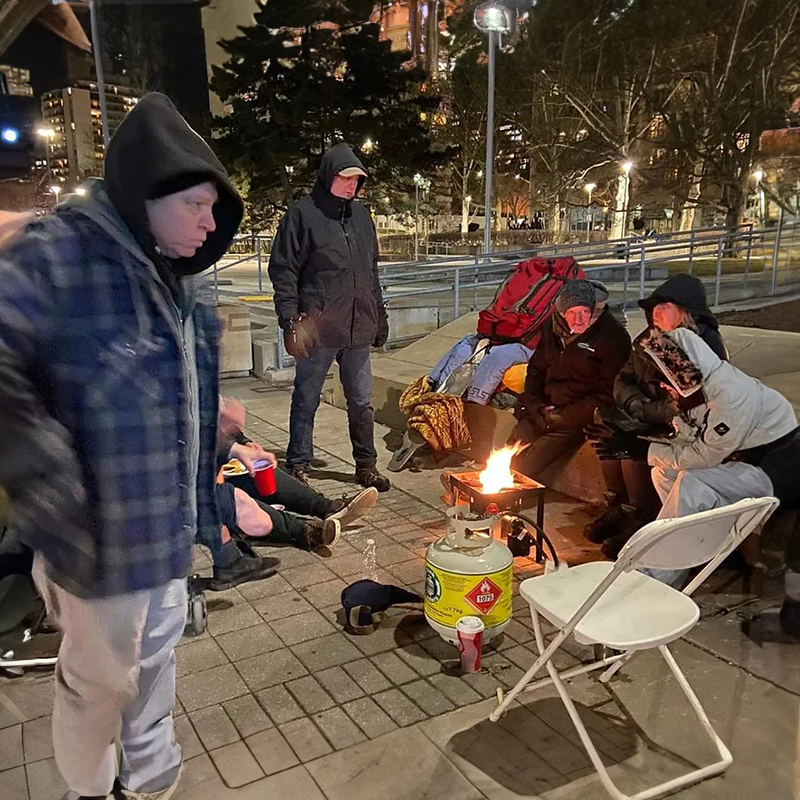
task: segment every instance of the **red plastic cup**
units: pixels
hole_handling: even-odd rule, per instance
[[[482,642],[485,625],[478,616],[464,616],[458,620],[456,627],[458,646],[460,656],[462,673],[477,673],[481,667]]]
[[[275,494],[276,490],[276,483],[275,470],[273,466],[269,461],[262,460],[254,463],[254,481],[259,492],[263,496],[269,496]]]

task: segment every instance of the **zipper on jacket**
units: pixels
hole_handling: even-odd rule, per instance
[[[348,249],[349,263],[352,275],[352,279],[353,297],[355,298],[357,287],[355,271],[352,264],[353,258],[351,241],[346,226],[346,204],[343,203],[340,216],[340,223]],[[354,303],[352,312],[350,336],[351,344],[353,340],[356,317],[355,303]]]

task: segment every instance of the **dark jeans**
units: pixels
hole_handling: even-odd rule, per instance
[[[314,457],[313,444],[314,418],[320,402],[321,391],[328,372],[334,360],[339,364],[341,381],[347,403],[349,431],[356,468],[375,466],[377,456],[374,441],[374,413],[371,404],[371,371],[369,346],[339,349],[335,348],[313,348],[308,357],[297,362],[290,417],[290,440],[287,450],[286,464],[288,468],[310,465]]]
[[[301,545],[304,541],[304,522],[302,517],[288,511],[281,511],[262,501],[257,491],[252,496],[264,512],[270,517],[272,524],[272,532],[263,538],[264,544],[282,544]],[[236,486],[231,482],[226,482],[217,486],[217,501],[221,523],[233,531],[238,528],[236,513],[234,490],[238,488],[247,491],[244,486]],[[318,497],[303,496],[297,504],[305,510],[295,507],[298,512],[311,516],[323,516],[330,512],[332,503],[318,493],[308,490]],[[222,545],[220,537],[213,541],[200,541],[211,550],[212,559],[217,562]],[[293,499],[291,486],[289,495],[284,497],[284,501]],[[269,498],[270,502],[277,502],[278,493]],[[289,476],[284,474],[287,480],[295,483],[299,483]],[[299,494],[293,498],[298,499]]]
[[[515,457],[512,466],[518,471],[538,481],[541,473],[557,460],[567,453],[574,453],[585,443],[585,436],[582,430],[575,430],[541,433],[527,420],[523,420],[516,427],[509,440],[511,442],[519,441],[531,444],[524,451]],[[617,468],[609,467],[610,462],[600,461],[601,467],[608,491],[618,493],[624,490]]]
[[[322,494],[298,481],[279,467],[275,472],[276,484],[276,491],[273,495],[265,497],[260,494],[253,478],[248,474],[226,478],[227,482],[240,489],[255,499],[270,504],[281,504],[290,512],[303,515],[324,518],[334,510],[336,503],[327,498]]]

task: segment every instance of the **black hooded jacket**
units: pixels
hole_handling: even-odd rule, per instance
[[[334,177],[350,166],[365,169],[348,145],[341,143],[330,149],[323,158],[314,190],[290,208],[280,225],[272,246],[269,268],[279,323],[284,329],[303,313],[316,321],[315,345],[321,347],[343,347],[372,345],[385,315],[377,268],[378,244],[373,222],[366,207],[356,200],[344,200],[331,195],[330,188]]]
[[[634,340],[631,355],[617,377],[614,388],[615,404],[635,418],[655,425],[671,423],[673,408],[667,393],[660,386],[663,378],[642,349],[642,340],[649,332],[649,328]],[[648,325],[652,325],[652,310],[658,303],[671,302],[689,312],[692,316],[698,334],[718,357],[724,360],[728,359],[727,352],[719,331],[718,322],[708,306],[705,288],[700,280],[686,273],[681,273],[670,278],[654,290],[650,296],[639,301],[647,316]]]
[[[161,268],[167,264],[178,277],[199,273],[216,263],[229,247],[243,216],[243,202],[230,182],[224,167],[203,139],[192,129],[165,95],[150,92],[136,106],[137,113],[128,115],[120,125],[110,143],[105,168],[105,186],[108,196],[146,254]],[[216,227],[192,258],[166,259],[157,252],[156,244],[147,227],[145,202],[185,189],[205,181],[210,181],[216,186],[219,196],[213,210]]]

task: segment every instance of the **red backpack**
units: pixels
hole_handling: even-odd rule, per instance
[[[555,297],[566,280],[586,279],[583,272],[573,257],[549,258],[536,257],[519,263],[498,290],[492,303],[479,313],[477,332],[481,337],[489,338],[492,344],[519,342],[533,349],[539,340],[542,326],[553,313]]]

